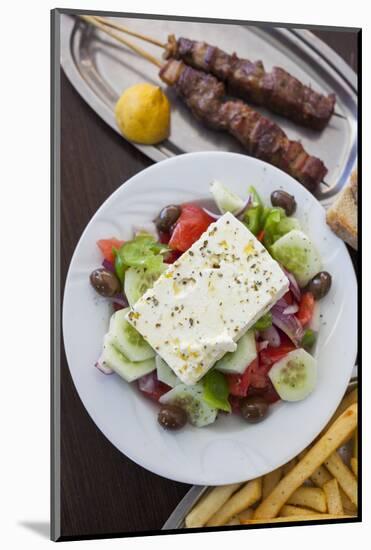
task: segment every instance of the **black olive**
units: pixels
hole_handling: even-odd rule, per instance
[[[108,270],[104,268],[98,268],[91,273],[90,277],[90,281],[95,290],[102,296],[107,297],[112,297],[121,291],[121,285],[119,280],[115,274]]]
[[[173,430],[177,430],[181,428],[186,424],[187,420],[187,415],[184,409],[178,406],[174,405],[163,405],[158,414],[158,421],[161,426],[166,429]]]
[[[154,221],[157,229],[162,232],[170,233],[172,227],[178,219],[181,213],[181,208],[177,205],[168,205],[162,209],[157,217]]]
[[[268,411],[269,406],[267,402],[260,396],[252,396],[243,398],[240,402],[240,409],[242,416],[247,422],[254,423],[258,422],[264,419]]]
[[[294,196],[293,196],[286,192],[281,190],[277,190],[271,193],[271,202],[273,206],[279,207],[283,208],[287,216],[291,216],[295,212],[296,208],[296,202]]]
[[[325,296],[329,291],[332,283],[332,279],[331,275],[327,272],[323,271],[316,274],[311,280],[308,284],[306,290],[312,293],[315,299],[315,300],[319,300]]]

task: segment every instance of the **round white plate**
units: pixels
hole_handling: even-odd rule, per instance
[[[73,255],[66,283],[63,308],[63,325],[64,343],[70,370],[79,395],[92,419],[105,436],[125,455],[148,470],[165,477],[190,484],[215,485],[239,482],[264,474],[289,460],[312,441],[329,419],[345,391],[356,358],[357,324],[356,279],[346,247],[326,226],[324,210],[317,200],[292,178],[270,165],[246,156],[221,152],[204,152],[181,155],[154,165],[139,173],[113,193],[99,209],[86,228]],[[107,330],[112,306],[97,295],[89,283],[89,273],[102,263],[96,244],[97,239],[113,237],[131,239],[133,227],[150,222],[164,205],[210,198],[209,185],[213,179],[218,179],[244,198],[250,185],[254,185],[267,203],[272,190],[282,188],[295,196],[298,206],[296,215],[320,252],[324,268],[333,275],[332,291],[321,301],[321,324],[316,352],[319,370],[318,383],[314,392],[305,400],[297,403],[280,402],[271,407],[269,417],[259,424],[249,425],[238,417],[221,414],[215,424],[199,429],[188,425],[177,433],[164,431],[157,422],[157,406],[141,395],[134,384],[130,385],[114,374],[105,376],[93,366],[101,352],[103,336]]]

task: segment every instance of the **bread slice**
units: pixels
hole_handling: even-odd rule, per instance
[[[357,173],[356,171],[352,173],[350,181],[340,193],[333,205],[328,209],[326,217],[327,223],[338,236],[352,247],[357,250],[358,244],[358,237],[357,222],[358,218],[357,213],[358,194],[357,187]]]

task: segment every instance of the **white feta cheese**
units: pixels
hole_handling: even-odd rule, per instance
[[[216,222],[210,225],[197,242],[163,273],[151,288],[134,304],[127,316],[128,321],[135,327],[185,384],[194,384],[227,352],[234,351],[239,338],[286,293],[289,287],[289,281],[278,264],[249,230],[230,213],[226,213]]]

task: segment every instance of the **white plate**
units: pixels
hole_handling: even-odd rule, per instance
[[[329,419],[345,391],[355,361],[357,326],[356,279],[346,247],[326,226],[324,209],[303,187],[283,172],[267,164],[247,156],[221,152],[204,152],[181,155],[158,163],[139,173],[113,193],[99,209],[86,228],[73,255],[66,283],[63,308],[63,330],[65,347],[70,370],[79,395],[92,419],[105,436],[124,454],[148,470],[165,477],[190,484],[217,485],[238,482],[261,475],[286,462],[310,443]],[[314,392],[304,401],[296,403],[280,402],[271,407],[270,415],[264,422],[254,425],[245,424],[240,418],[221,414],[216,423],[201,430],[188,425],[177,433],[164,431],[157,422],[157,407],[141,395],[134,385],[129,385],[116,375],[105,376],[93,366],[101,351],[103,336],[107,330],[111,307],[103,298],[98,297],[89,284],[89,273],[102,262],[96,243],[97,239],[115,236],[126,240],[132,236],[132,227],[152,220],[161,208],[170,203],[179,203],[209,198],[209,182],[216,177],[241,196],[246,198],[248,185],[254,185],[268,204],[272,190],[283,188],[295,196],[298,206],[296,214],[306,232],[315,243],[323,259],[323,268],[332,273],[333,283],[330,294],[321,301],[321,325],[316,352],[319,368],[318,384]]]

